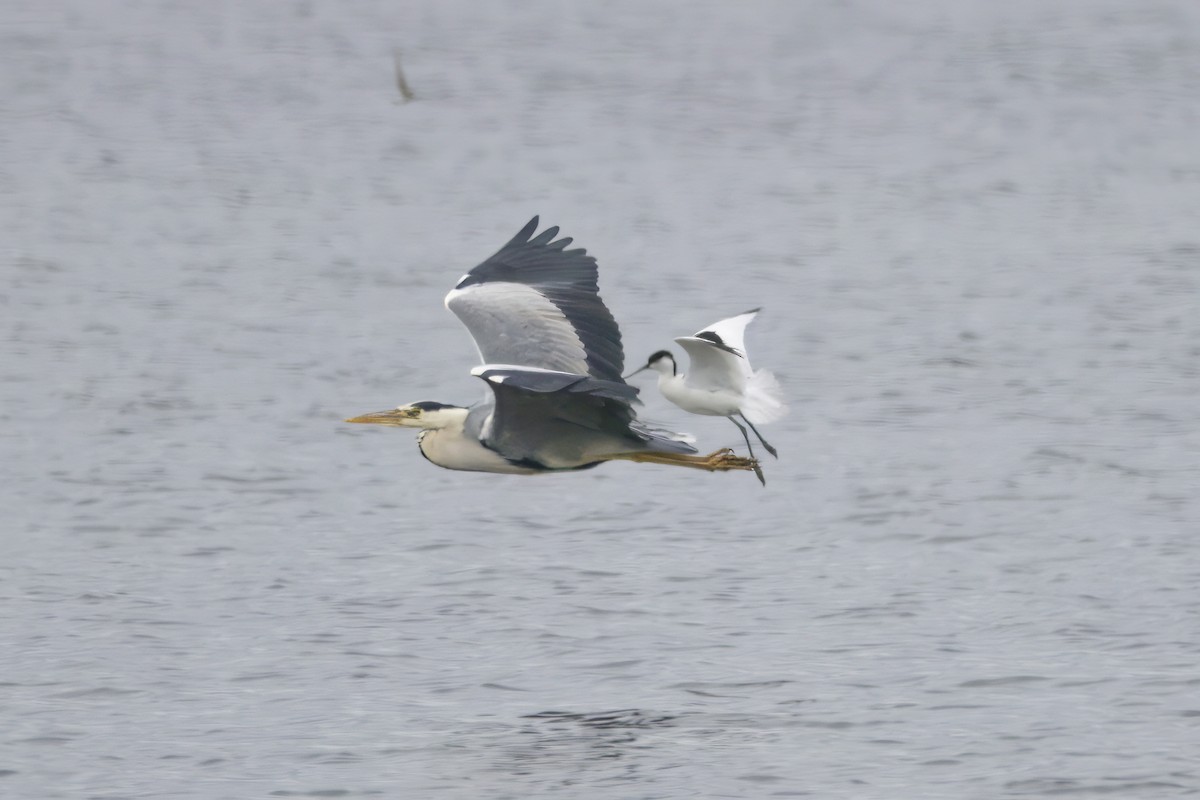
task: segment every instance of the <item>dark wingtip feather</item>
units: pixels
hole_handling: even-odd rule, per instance
[[[551,226],[544,231],[535,238],[528,241],[529,245],[542,246],[548,245],[559,232],[559,226]]]
[[[527,242],[536,230],[540,222],[539,215],[534,215],[530,221],[523,227],[513,239],[510,244],[521,242]]]

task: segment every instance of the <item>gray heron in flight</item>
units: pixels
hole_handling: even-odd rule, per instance
[[[559,227],[549,228],[534,237],[539,221],[536,215],[516,236],[492,256],[463,276],[445,298],[445,305],[460,319],[474,339],[483,364],[470,371],[488,386],[483,401],[468,407],[425,401],[349,418],[347,422],[418,428],[418,445],[425,458],[447,469],[516,474],[528,474],[585,469],[612,459],[674,465],[715,471],[759,469],[756,461],[724,449],[702,456],[679,435],[651,428],[638,420],[632,406],[639,391],[621,378],[624,358],[619,328],[598,293],[596,260],[583,249],[565,250],[572,238],[555,239]]]
[[[763,438],[755,425],[774,421],[787,413],[778,382],[770,371],[752,369],[744,343],[745,329],[761,309],[753,310],[719,321],[690,336],[673,339],[689,356],[690,366],[688,374],[680,374],[673,356],[667,349],[653,353],[645,365],[626,376],[628,378],[648,368],[657,372],[659,389],[667,399],[684,410],[695,414],[726,417],[737,426],[745,440],[752,459],[753,449],[746,429],[735,418],[741,417],[769,453],[777,458],[777,450]],[[755,472],[763,480],[761,472]]]

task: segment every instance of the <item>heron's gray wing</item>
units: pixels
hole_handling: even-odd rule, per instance
[[[674,339],[689,355],[690,364],[686,373],[686,381],[688,385],[698,389],[713,391],[732,391],[740,393],[744,390],[747,378],[744,365],[745,359],[743,355],[733,352],[731,348],[714,343],[711,339],[694,336]]]
[[[604,380],[581,374],[498,365],[485,365],[472,370],[472,374],[485,380],[494,394],[494,409],[480,430],[480,439],[485,445],[509,460],[554,468],[576,467],[615,453],[650,450],[686,453],[696,452],[688,445],[654,432],[638,423],[631,405],[639,390],[624,383]]]
[[[620,383],[624,360],[619,328],[598,293],[596,260],[583,249],[565,250],[572,240],[568,237],[553,241],[559,230],[554,226],[533,237],[539,221],[536,215],[514,238],[492,256],[463,276],[445,299],[446,306],[463,322],[472,336],[485,364],[512,364],[580,374]]]

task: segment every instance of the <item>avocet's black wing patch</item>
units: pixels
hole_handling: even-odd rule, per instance
[[[719,334],[710,330],[705,330],[695,334],[694,338],[706,340],[719,349],[739,357],[743,357],[743,353],[735,348],[730,346],[723,341]]]

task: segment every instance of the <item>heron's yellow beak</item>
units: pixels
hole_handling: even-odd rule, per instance
[[[396,426],[404,426],[411,425],[414,416],[408,408],[400,408],[383,411],[369,413],[349,418],[344,422],[351,423],[378,424]]]

